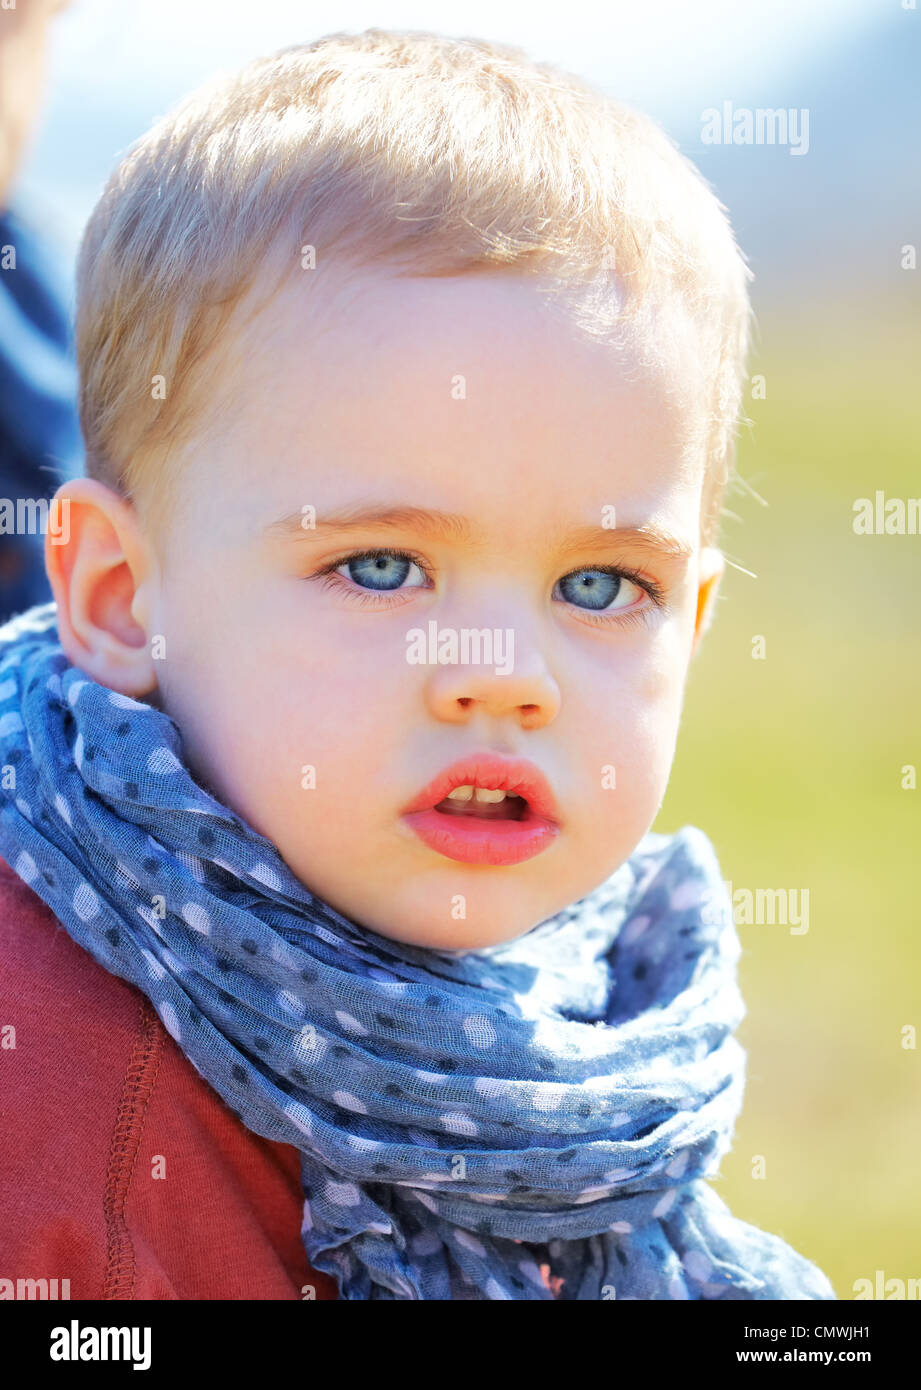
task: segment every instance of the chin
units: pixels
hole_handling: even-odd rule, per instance
[[[522,924],[501,934],[485,926],[479,929],[471,924],[450,922],[446,924],[443,932],[433,931],[430,917],[417,925],[409,922],[395,926],[391,923],[386,930],[369,922],[364,924],[379,934],[402,944],[434,950],[457,952],[471,952],[508,943],[527,933],[539,923]]]

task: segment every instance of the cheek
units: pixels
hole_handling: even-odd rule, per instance
[[[190,762],[211,784],[224,801],[280,846],[294,825],[309,826],[312,832],[353,819],[363,819],[377,807],[372,795],[379,771],[387,766],[387,749],[413,724],[406,694],[412,682],[394,660],[372,660],[359,636],[337,645],[325,643],[321,634],[297,637],[297,629],[284,622],[271,631],[264,625],[243,633],[242,625],[216,640],[213,629],[198,643],[189,641],[185,661],[175,666],[183,672],[170,687],[170,710],[179,723]],[[363,787],[370,793],[365,801],[357,796]]]
[[[222,801],[283,850],[304,837],[327,844],[356,818],[366,818],[372,800],[356,796],[385,764],[386,739],[410,720],[406,709],[406,670],[385,653],[372,650],[359,625],[326,615],[298,583],[267,584],[263,575],[192,549],[193,564],[174,571],[155,621],[166,640],[166,659],[159,674],[163,705],[181,730],[185,757],[195,776]]]
[[[688,660],[678,631],[662,630],[653,642],[637,643],[633,650],[622,649],[606,662],[604,671],[595,670],[593,682],[586,687],[597,692],[602,700],[586,703],[576,716],[574,727],[581,729],[587,767],[591,767],[595,787],[603,787],[603,769],[613,767],[617,801],[611,801],[611,790],[599,790],[600,804],[607,816],[642,818],[658,806],[668,780],[677,737]]]

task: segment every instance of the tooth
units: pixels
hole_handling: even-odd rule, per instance
[[[505,799],[507,793],[503,790],[498,790],[486,789],[477,787],[475,790],[475,799],[479,802],[498,803]]]
[[[474,794],[474,788],[472,784],[455,787],[448,795],[448,799],[465,802],[471,800]]]

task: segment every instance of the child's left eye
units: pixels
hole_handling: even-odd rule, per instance
[[[561,591],[562,598],[578,607],[584,606],[588,611],[609,613],[632,607],[648,591],[621,571],[613,568],[602,567],[577,570],[559,580],[556,587]]]

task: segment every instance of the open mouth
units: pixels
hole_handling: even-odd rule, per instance
[[[515,793],[486,789],[467,784],[458,786],[432,808],[440,814],[490,820],[520,821],[526,818],[528,807],[527,799]]]
[[[537,767],[520,759],[510,760],[485,752],[468,755],[434,778],[402,812],[403,823],[429,848],[449,859],[463,863],[496,866],[511,866],[532,858],[551,846],[560,833],[559,811],[548,781]]]

